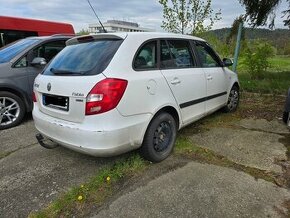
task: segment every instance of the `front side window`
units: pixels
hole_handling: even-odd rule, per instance
[[[22,57],[20,60],[18,60],[14,66],[16,68],[21,68],[29,66],[28,65],[27,56]]]
[[[43,44],[40,46],[34,49],[33,48],[32,55],[32,60],[37,57],[41,57],[46,59],[46,62],[48,62],[58,53],[65,47],[65,40],[60,40],[62,41],[56,41],[50,42]]]
[[[196,49],[201,63],[202,67],[207,68],[217,67],[221,67],[219,58],[217,56],[211,48],[207,45],[205,43],[197,42],[196,45]]]
[[[134,68],[138,70],[147,69],[153,69],[157,68],[157,42],[155,41],[151,41],[142,46],[142,47],[139,51],[134,61],[134,65],[133,63]]]
[[[190,68],[195,66],[192,53],[191,52],[191,48],[189,42],[185,40],[167,40],[167,44],[166,41],[162,40],[161,43],[161,64],[162,68]]]
[[[23,57],[16,62],[14,66],[16,68],[20,68],[29,66],[29,64],[34,58],[39,57],[45,58],[46,62],[48,62],[58,53],[65,47],[65,40],[59,40],[61,41],[56,41],[45,43],[40,46],[37,47],[32,50],[29,51],[28,54]]]

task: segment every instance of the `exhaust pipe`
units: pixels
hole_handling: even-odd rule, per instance
[[[35,136],[39,144],[43,147],[47,149],[53,149],[59,146],[58,144],[47,138],[42,135],[43,134],[37,133],[39,134],[35,134],[37,135]]]

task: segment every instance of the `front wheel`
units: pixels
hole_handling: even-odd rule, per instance
[[[283,121],[286,125],[289,119],[289,114],[290,112],[288,112],[284,111],[283,114]]]
[[[239,92],[239,88],[237,86],[233,86],[230,92],[228,99],[227,104],[224,108],[224,111],[227,112],[232,112],[236,111],[239,103],[239,96],[240,98]]]
[[[168,113],[163,112],[158,114],[153,118],[146,131],[142,145],[140,149],[141,155],[146,159],[153,162],[159,162],[165,159],[169,156],[173,149],[176,140],[177,130],[176,122],[174,118]]]
[[[5,129],[16,126],[17,125],[21,122],[25,114],[25,106],[22,100],[16,95],[12,93],[4,91],[1,91],[0,94],[0,130]]]

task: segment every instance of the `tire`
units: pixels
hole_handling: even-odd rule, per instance
[[[141,155],[146,159],[152,162],[159,162],[165,159],[169,156],[173,149],[176,140],[177,130],[176,122],[174,118],[168,113],[163,112],[156,115],[150,123],[146,131],[140,151]]]
[[[240,98],[239,89],[237,86],[233,86],[231,90],[228,98],[227,105],[223,108],[224,112],[226,112],[227,113],[236,111],[238,107]]]
[[[25,107],[24,103],[21,99],[21,98],[14,94],[9,92],[4,91],[0,91],[0,130],[1,130],[13,127],[18,125],[22,120],[25,114]]]
[[[287,124],[289,117],[289,112],[284,111],[283,114],[283,121],[286,125]]]

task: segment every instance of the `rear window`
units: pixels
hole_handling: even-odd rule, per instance
[[[43,72],[44,75],[96,75],[103,72],[103,71],[108,65],[121,44],[124,40],[109,40],[100,40],[84,43],[70,45],[64,48],[52,61]]]

